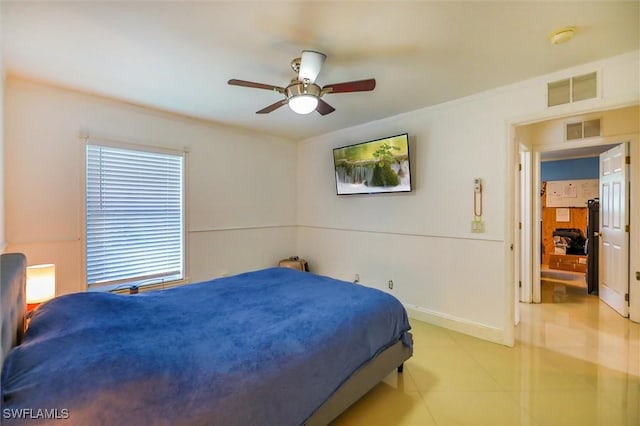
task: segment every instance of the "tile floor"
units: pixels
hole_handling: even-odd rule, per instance
[[[610,308],[580,288],[546,283],[543,287],[543,304],[521,304],[521,323],[516,329],[517,342],[513,349],[417,321],[412,320],[415,345],[413,357],[406,363],[403,374],[392,373],[386,379],[334,421],[332,425],[390,426],[395,425],[573,425],[640,425],[640,325],[620,317]]]

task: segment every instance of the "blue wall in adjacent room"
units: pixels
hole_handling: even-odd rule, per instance
[[[584,158],[541,162],[541,181],[571,180],[588,179],[599,179],[599,157],[591,157],[589,158]]]

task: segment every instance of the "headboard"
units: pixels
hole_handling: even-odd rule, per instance
[[[20,253],[8,253],[0,255],[0,295],[1,345],[0,368],[5,357],[9,350],[21,342],[25,329],[26,295],[26,256]]]

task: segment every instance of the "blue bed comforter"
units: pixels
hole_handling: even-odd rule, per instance
[[[325,277],[283,268],[273,268],[161,291],[147,292],[132,296],[103,293],[81,293],[57,297],[36,310],[23,344],[13,349],[5,361],[2,373],[2,424],[40,424],[45,417],[59,417],[51,424],[98,425],[156,424],[161,425],[197,424],[208,425],[300,425],[358,368],[385,348],[402,339],[409,345],[406,333],[410,328],[405,310],[397,299],[381,291]]]

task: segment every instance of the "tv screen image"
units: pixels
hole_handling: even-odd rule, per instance
[[[408,133],[398,135],[342,147],[333,149],[337,195],[400,192],[408,192],[412,191],[409,152],[409,146]]]

